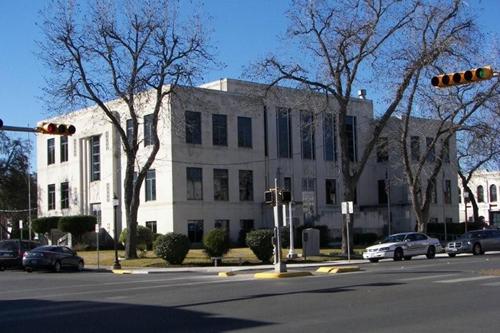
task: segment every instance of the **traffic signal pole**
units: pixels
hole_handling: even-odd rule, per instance
[[[10,126],[2,126],[1,128],[0,126],[0,130],[5,131],[26,132],[31,133],[38,133],[37,128],[26,127]]]

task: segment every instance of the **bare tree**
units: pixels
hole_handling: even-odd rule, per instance
[[[467,36],[472,26],[471,21],[463,15],[464,10],[460,1],[450,1],[442,2],[382,0],[375,1],[345,0],[332,2],[324,1],[296,0],[290,12],[291,23],[288,32],[291,42],[296,41],[302,52],[296,58],[286,61],[271,56],[260,63],[258,74],[269,80],[272,85],[285,81],[324,95],[337,103],[338,126],[343,186],[343,201],[353,201],[355,197],[356,185],[384,127],[403,99],[413,79],[421,69],[433,63],[442,55],[467,42]],[[346,130],[346,120],[354,87],[362,84],[372,84],[385,97],[383,109],[374,123],[364,150],[357,161],[352,161],[349,155],[348,138]],[[345,221],[342,226],[342,252],[347,254],[347,241],[346,226]]]
[[[179,18],[177,2],[166,0],[137,2],[133,1],[120,2],[120,9],[116,1],[96,0],[89,5],[72,1],[58,1],[45,11],[42,27],[46,38],[40,43],[43,57],[51,69],[53,74],[46,90],[49,95],[64,105],[96,105],[109,119],[118,133],[126,155],[126,166],[123,186],[126,223],[129,230],[126,245],[126,258],[136,258],[136,244],[137,214],[139,206],[139,192],[148,170],[154,161],[160,146],[158,134],[158,119],[165,110],[162,106],[167,97],[174,93],[178,85],[190,85],[213,59],[209,51],[207,36],[198,17],[193,15],[185,23]],[[145,161],[138,161],[139,144],[138,129],[142,115],[141,110],[147,105],[152,105],[152,118],[151,125],[152,149],[147,151]],[[125,105],[132,123],[128,133],[118,114],[113,111],[109,101],[117,100]],[[134,167],[139,168],[134,181]]]

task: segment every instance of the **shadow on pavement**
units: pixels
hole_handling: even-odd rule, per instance
[[[180,332],[219,332],[242,329],[250,329],[265,325],[273,325],[265,322],[216,316],[209,313],[181,309],[169,307],[118,303],[79,301],[50,301],[34,299],[27,300],[16,300],[0,301],[0,326],[4,332],[52,332]]]

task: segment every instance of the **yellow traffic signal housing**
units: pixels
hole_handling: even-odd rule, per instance
[[[42,125],[36,128],[36,132],[43,133],[41,134],[62,135],[73,135],[76,131],[76,130],[75,126],[71,125],[62,124],[48,123],[42,123]]]
[[[436,87],[440,88],[472,83],[474,82],[492,79],[494,72],[491,66],[486,66],[461,72],[451,73],[434,76],[431,80],[431,84]]]

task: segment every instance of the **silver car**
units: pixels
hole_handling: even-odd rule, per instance
[[[472,253],[475,255],[483,254],[487,251],[500,251],[500,230],[494,229],[471,231],[464,234],[455,241],[447,243],[445,250],[451,258],[457,254],[464,253]]]

